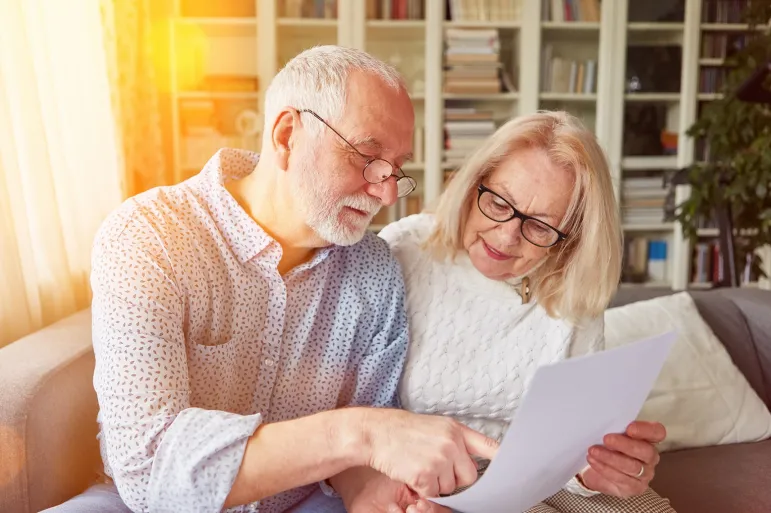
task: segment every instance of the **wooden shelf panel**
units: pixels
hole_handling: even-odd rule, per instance
[[[679,102],[681,98],[680,93],[628,93],[624,95],[624,99],[628,101],[647,102]]]
[[[293,27],[316,28],[335,29],[338,25],[338,19],[304,18],[279,18],[277,22],[278,26],[283,27]]]
[[[443,24],[444,28],[489,28],[512,29],[516,29],[521,26],[521,22],[518,20],[502,20],[498,21],[445,21]]]
[[[721,58],[699,58],[699,66],[723,66],[725,63],[725,59]]]
[[[723,99],[724,95],[721,93],[699,93],[698,96],[698,100],[703,101],[712,101],[716,100]]]
[[[468,100],[501,101],[510,101],[518,99],[519,94],[515,92],[514,93],[504,92],[505,93],[491,94],[466,94],[444,93],[442,94],[442,98],[446,100]]]
[[[737,32],[750,31],[749,25],[745,24],[738,24],[716,23],[704,23],[700,26],[702,31],[712,31]],[[762,25],[757,27],[753,30],[763,31],[766,25]]]
[[[657,223],[635,224],[624,224],[622,228],[624,232],[669,232],[674,230],[674,223],[668,222],[670,223]]]
[[[539,98],[543,101],[551,101],[574,102],[596,102],[597,98],[596,93],[587,94],[579,93],[570,93],[548,92],[541,92]]]
[[[542,29],[546,31],[562,31],[569,32],[573,31],[577,32],[594,31],[599,31],[601,26],[599,22],[564,22],[544,21],[541,25]]]
[[[423,30],[426,28],[426,24],[425,20],[367,20],[366,25],[367,29],[392,30],[418,29]]]
[[[685,24],[676,22],[632,22],[627,24],[628,31],[647,31],[670,32],[679,32],[684,30]]]
[[[677,156],[642,156],[640,157],[626,157],[622,159],[621,167],[625,170],[655,170],[659,169],[670,170],[678,169],[677,160]]]

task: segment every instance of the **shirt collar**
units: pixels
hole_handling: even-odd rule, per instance
[[[227,182],[244,178],[254,170],[259,160],[259,154],[247,150],[224,148],[218,151],[207,163],[196,178],[200,192],[218,229],[240,262],[244,264],[271,246],[275,246],[275,251],[269,251],[271,263],[277,266],[280,260],[282,252],[277,242],[256,222],[251,218],[225,187]],[[335,246],[319,249],[311,260],[295,269],[299,271],[313,267],[324,260]]]

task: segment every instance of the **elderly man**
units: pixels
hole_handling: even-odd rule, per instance
[[[400,171],[400,164],[410,158],[414,113],[402,81],[394,70],[359,50],[319,46],[295,57],[275,78],[267,90],[262,155],[227,148],[218,152],[198,175],[176,186],[154,189],[129,200],[107,219],[96,238],[93,256],[93,330],[96,364],[94,381],[100,405],[101,447],[108,482],[50,511],[61,513],[92,511],[168,511],[181,512],[321,510],[343,508],[332,487],[343,495],[349,508],[370,511],[414,499],[412,493],[435,489],[437,481],[461,486],[475,481],[476,471],[470,453],[492,458],[494,442],[448,419],[416,415],[396,409],[395,391],[405,358],[407,334],[401,271],[385,243],[365,230],[377,211],[414,190],[415,182]],[[386,476],[409,486],[365,486],[367,481],[387,484]]]

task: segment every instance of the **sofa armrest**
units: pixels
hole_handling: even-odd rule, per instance
[[[0,511],[19,513],[37,512],[60,503],[83,491],[95,478],[101,467],[97,438],[98,426],[96,420],[98,407],[93,384],[94,357],[91,339],[91,311],[85,310],[0,349],[0,467]]]
[[[771,408],[771,291],[756,289],[731,289],[723,292],[741,311],[745,318],[753,341],[763,380],[766,404]]]

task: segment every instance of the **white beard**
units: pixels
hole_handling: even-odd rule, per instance
[[[298,179],[294,181],[294,188],[297,194],[300,208],[306,223],[321,239],[332,244],[343,246],[349,246],[361,241],[372,219],[378,212],[381,206],[380,201],[364,193],[338,198],[334,197],[333,188],[317,175],[314,169],[306,166],[301,172],[294,174]],[[369,213],[367,217],[345,211],[343,207],[350,207]]]

